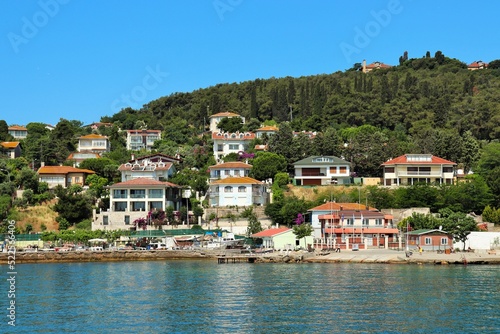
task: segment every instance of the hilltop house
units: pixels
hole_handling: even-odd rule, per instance
[[[213,153],[216,161],[221,161],[223,157],[231,153],[236,153],[243,152],[247,150],[250,141],[255,140],[255,134],[250,132],[238,132],[234,133],[216,132],[212,132],[213,148]]]
[[[451,184],[455,183],[455,169],[456,163],[428,154],[406,154],[390,160],[382,164],[383,170],[383,186],[413,185],[420,182],[444,184]]]
[[[74,184],[84,186],[86,177],[91,174],[95,174],[95,172],[91,170],[83,169],[67,166],[42,166],[37,171],[39,178],[39,182],[46,182],[51,189],[59,185],[66,188]]]
[[[210,121],[210,125],[209,127],[211,132],[215,132],[222,131],[218,128],[218,124],[222,119],[226,118],[230,118],[237,117],[241,118],[243,125],[245,122],[245,117],[241,116],[238,114],[230,112],[221,112],[216,114],[209,116]]]
[[[160,210],[164,211],[170,206],[179,211],[181,204],[181,187],[173,183],[143,178],[136,178],[127,181],[114,184],[108,187],[110,194],[110,209],[98,213],[94,210],[92,226],[92,230],[103,229],[113,230],[120,229],[135,229],[133,222],[139,218],[149,218],[149,212],[159,211]]]
[[[6,156],[11,159],[17,158],[21,156],[21,149],[20,142],[14,141],[16,142],[1,142],[0,145],[5,153]]]
[[[26,128],[22,126],[15,125],[13,126],[8,127],[8,133],[13,137],[16,139],[24,139],[26,138],[28,133]]]
[[[134,157],[126,163],[119,166],[118,170],[121,172],[121,181],[123,182],[139,178],[146,178],[161,181],[165,181],[171,178],[176,172],[175,164],[180,162],[180,159],[161,154],[151,154],[153,155],[144,156],[137,159]]]
[[[300,160],[294,163],[295,174],[294,178],[297,185],[319,185],[342,184],[351,184],[350,171],[350,163],[344,160],[334,156],[310,156],[310,157]]]
[[[149,151],[151,150],[153,146],[155,141],[161,139],[161,130],[127,130],[127,135],[126,144],[127,150],[138,151],[143,149]]]
[[[311,216],[311,222],[314,232],[314,237],[320,239],[322,244],[333,246],[334,245],[342,245],[342,247],[348,247],[348,243],[352,244],[354,243],[369,246],[379,246],[387,247],[389,243],[399,242],[399,231],[393,223],[393,216],[379,212],[377,209],[357,203],[342,203],[328,202],[308,210]]]
[[[81,153],[96,153],[100,155],[110,151],[110,145],[108,137],[95,134],[91,134],[79,137],[79,143],[78,141],[77,151]]]
[[[228,177],[239,177],[243,176],[247,177],[252,167],[253,166],[246,163],[240,162],[228,162],[224,163],[218,164],[209,167],[210,179],[209,181],[212,182],[220,179],[224,179]]]
[[[488,68],[488,63],[486,63],[480,60],[476,61],[475,61],[468,65],[468,70],[474,71],[475,70],[485,69]]]
[[[379,69],[388,69],[392,67],[391,65],[388,65],[378,61],[376,61],[368,65],[366,65],[366,60],[363,60],[362,67],[362,72],[364,73],[368,73],[374,70]]]

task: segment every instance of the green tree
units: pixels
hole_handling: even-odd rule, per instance
[[[248,217],[248,226],[246,232],[246,236],[249,237],[253,234],[260,232],[263,230],[261,223],[258,219],[256,214],[253,211]]]
[[[233,133],[237,132],[241,130],[243,126],[242,119],[239,117],[226,117],[222,119],[221,119],[217,126],[220,129],[225,132]]]
[[[463,213],[457,212],[456,213],[452,213],[443,219],[443,229],[453,235],[455,241],[459,241],[463,243],[463,249],[465,252],[465,243],[467,239],[469,234],[473,231],[477,231],[478,229],[476,221],[471,217]]]
[[[269,152],[258,152],[252,161],[252,169],[250,173],[251,176],[256,179],[259,180],[273,179],[277,173],[282,172],[286,172],[287,164],[286,159],[282,156],[278,154]]]
[[[56,195],[58,198],[58,202],[54,206],[54,210],[58,213],[60,218],[66,220],[71,226],[83,220],[91,217],[92,211],[89,199],[81,192],[81,187],[71,187],[68,189],[63,188],[62,186],[58,185],[54,190]]]
[[[293,227],[293,232],[296,236],[297,241],[303,238],[304,238],[304,248],[307,248],[306,241],[305,237],[312,235],[313,229],[311,225],[311,224],[305,222],[304,216],[300,213],[296,215],[298,216],[295,220],[295,224]]]

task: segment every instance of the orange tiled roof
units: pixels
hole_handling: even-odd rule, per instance
[[[0,143],[4,148],[8,149],[12,149],[17,147],[20,143],[21,142],[4,142]]]
[[[366,66],[367,69],[371,69],[384,68],[390,68],[393,66],[389,65],[379,62],[374,62]]]
[[[27,131],[27,128],[26,128],[22,126],[15,125],[13,126],[8,127],[8,130],[22,130]]]
[[[488,63],[487,63],[480,61],[476,61],[468,65],[468,68],[478,68],[483,67],[487,68],[488,67]]]
[[[240,117],[240,115],[232,112],[221,112],[219,113],[214,114],[210,116],[209,117],[209,118],[218,117]]]
[[[396,165],[399,164],[427,164],[425,165],[434,164],[447,164],[456,165],[456,163],[439,157],[433,156],[431,156],[431,161],[408,161],[407,156],[408,155],[403,155],[388,161],[382,164],[382,166]]]
[[[95,172],[91,170],[85,169],[81,169],[69,166],[44,166],[39,168],[38,173],[39,174],[59,174],[78,173],[95,174]]]
[[[108,137],[106,136],[104,136],[96,134],[90,134],[88,135],[87,135],[79,137],[79,139],[108,139]]]
[[[250,132],[232,133],[217,132],[213,132],[212,135],[212,139],[233,140],[251,140],[255,139],[255,133]],[[242,136],[240,138],[240,135],[244,135]],[[234,136],[234,137],[231,136],[235,135]]]
[[[240,162],[227,162],[216,165],[211,166],[208,168],[213,169],[218,169],[237,168],[246,168],[251,169],[252,167],[252,165],[246,163]]]
[[[251,235],[253,236],[251,237],[270,237],[292,230],[291,228],[281,227],[283,228],[273,228],[265,230],[262,231]]]
[[[257,180],[249,177],[229,177],[222,179],[212,182],[212,184],[263,184],[263,182]]]
[[[265,126],[260,128],[254,131],[257,131],[255,132],[260,131],[279,131],[279,128],[275,126]]]
[[[362,204],[354,203],[342,203],[332,202],[328,202],[315,207],[308,210],[309,211],[341,211],[352,210],[366,210],[366,206]],[[372,207],[368,207],[368,210],[373,211],[377,210],[378,209]]]
[[[177,185],[170,182],[164,182],[152,179],[144,178],[137,178],[130,180],[113,184],[111,187],[121,187],[142,186],[162,186],[177,187],[181,187]]]

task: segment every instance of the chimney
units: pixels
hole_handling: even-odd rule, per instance
[[[363,60],[362,65],[362,72],[365,73],[366,73],[366,60]]]
[[[135,160],[135,154],[131,154],[131,160]]]

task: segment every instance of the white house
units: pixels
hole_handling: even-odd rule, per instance
[[[263,247],[275,249],[280,250],[293,250],[299,246],[305,248],[313,244],[313,237],[311,236],[304,237],[298,240],[293,232],[293,229],[285,227],[281,228],[273,228],[262,231],[251,235],[252,238],[257,239],[262,239],[262,243]]]
[[[209,190],[210,206],[239,206],[266,205],[268,196],[266,183],[244,176],[241,177],[229,177],[214,181],[210,183]]]
[[[216,132],[220,131],[218,128],[218,124],[222,119],[227,118],[237,117],[241,118],[243,125],[245,122],[245,117],[241,116],[238,114],[230,112],[221,112],[216,114],[209,116],[210,122],[210,131],[212,132]]]
[[[139,178],[146,178],[161,181],[166,181],[172,177],[176,172],[175,164],[180,162],[180,159],[161,154],[151,154],[153,155],[144,156],[137,159],[134,157],[126,163],[119,166],[118,170],[121,172],[121,180],[122,182]]]
[[[92,226],[92,230],[101,229],[115,230],[120,229],[129,229],[133,228],[133,221],[139,218],[148,218],[148,213],[157,210],[165,211],[166,208],[170,206],[177,210],[181,207],[181,187],[173,183],[143,178],[136,178],[127,181],[114,184],[108,187],[110,194],[110,210],[97,213],[94,211]]]
[[[220,179],[224,179],[228,177],[235,177],[248,176],[252,167],[252,165],[246,163],[240,162],[227,162],[225,163],[218,164],[209,167],[210,175],[210,182],[212,182]]]
[[[275,134],[279,131],[279,128],[275,126],[265,126],[255,130],[255,133],[257,138],[261,138],[265,135],[267,135],[269,139],[269,137]]]
[[[237,154],[242,151],[246,151],[249,145],[250,141],[255,140],[255,134],[250,132],[238,132],[234,133],[216,132],[212,132],[213,148],[213,153],[216,161],[220,161],[225,156],[231,153],[235,153]]]
[[[343,184],[350,184],[350,164],[349,162],[334,156],[310,156],[310,157],[300,160],[294,163],[295,174],[294,178],[297,185],[320,185]]]
[[[8,127],[8,133],[17,139],[25,139],[27,136],[28,132],[26,127],[15,125]]]
[[[127,147],[127,150],[138,151],[143,149],[150,151],[154,144],[154,142],[161,139],[161,130],[127,130],[127,139],[126,143]]]
[[[108,138],[109,137],[95,134],[91,134],[79,137],[79,143],[78,141],[77,151],[81,153],[88,153],[86,152],[96,153],[102,155],[102,154],[110,151],[110,143]]]
[[[383,185],[389,186],[412,185],[421,182],[428,183],[449,184],[453,184],[455,179],[455,171],[456,163],[428,154],[406,154],[390,160],[382,164],[383,170]]]

